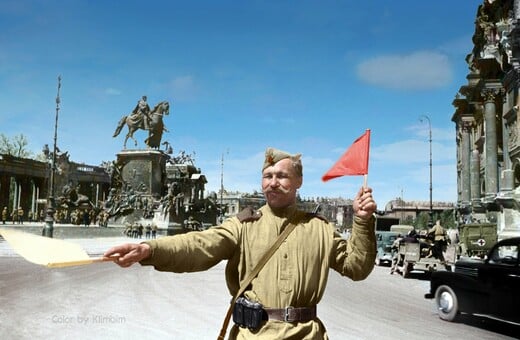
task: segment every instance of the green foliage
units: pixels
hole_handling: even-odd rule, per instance
[[[33,154],[27,149],[28,143],[27,138],[22,134],[17,135],[11,138],[10,138],[2,133],[0,133],[0,154],[6,154],[17,157],[26,158],[30,158]]]
[[[406,216],[406,217],[401,223],[401,224],[408,225],[414,225],[414,218],[411,216]]]
[[[417,229],[424,229],[428,228],[429,214],[429,212],[423,211],[419,213],[415,221],[414,227]]]
[[[449,210],[444,210],[440,215],[441,224],[445,229],[456,228],[455,210],[451,209]]]
[[[439,219],[442,226],[446,229],[452,228],[456,228],[455,218],[453,209],[449,209],[443,211],[439,213],[434,213],[433,218],[433,225]],[[416,229],[427,229],[429,220],[429,211],[422,211],[418,215],[414,225]]]

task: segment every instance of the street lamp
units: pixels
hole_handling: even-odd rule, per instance
[[[221,162],[221,179],[220,198],[220,215],[219,219],[220,219],[219,223],[222,223],[225,214],[224,212],[223,197],[224,189],[223,178],[224,174],[223,170],[224,166],[224,153],[222,153]],[[227,150],[226,154],[229,154],[229,150]]]
[[[430,206],[429,209],[429,217],[428,226],[430,229],[433,225],[433,212],[432,191],[432,135],[431,122],[430,118],[426,115],[423,115],[419,117],[420,122],[424,122],[424,118],[428,121],[429,127],[429,202]]]
[[[59,110],[61,81],[61,76],[58,76],[58,84],[56,102],[56,109],[54,131],[54,141],[51,167],[50,180],[49,193],[47,201],[47,207],[45,220],[45,224],[43,232],[43,236],[53,238],[53,230],[55,207],[54,191],[55,183],[55,169],[56,163],[57,141],[57,131]]]

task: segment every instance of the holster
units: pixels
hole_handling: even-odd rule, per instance
[[[259,329],[262,323],[264,316],[264,310],[262,304],[255,302],[250,301],[243,297],[239,297],[236,301],[233,310],[233,319],[234,323],[241,327],[248,328],[252,330]]]

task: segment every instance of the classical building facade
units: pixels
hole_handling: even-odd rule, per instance
[[[473,39],[474,47],[466,59],[469,70],[467,77],[467,84],[461,86],[453,102],[455,109],[452,119],[456,126],[458,199],[457,208],[459,223],[478,222],[497,222],[500,239],[520,234],[520,149],[518,112],[520,105],[519,89],[520,85],[520,0],[485,0],[477,9]]]
[[[2,210],[5,206],[10,213],[21,208],[26,221],[30,215],[34,220],[41,219],[40,213],[46,206],[46,200],[49,193],[51,167],[49,163],[5,154],[0,154],[0,206]],[[61,196],[63,187],[68,183],[74,185],[78,192],[88,197],[91,202],[95,205],[105,200],[111,184],[110,176],[103,167],[94,166],[72,162],[68,160],[68,153],[56,164],[55,189],[55,197]]]
[[[385,205],[384,216],[389,217],[398,218],[401,224],[406,224],[405,221],[411,221],[415,222],[420,213],[430,213],[430,201],[407,201],[397,198],[390,201]],[[446,211],[453,211],[456,205],[452,202],[447,202],[433,201],[431,204],[431,211],[434,219],[439,218],[442,213]]]

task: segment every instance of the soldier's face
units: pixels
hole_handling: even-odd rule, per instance
[[[295,201],[297,190],[302,186],[302,177],[297,175],[290,159],[284,159],[263,170],[262,175],[262,190],[266,198],[268,205],[273,208],[284,208],[294,203]]]

